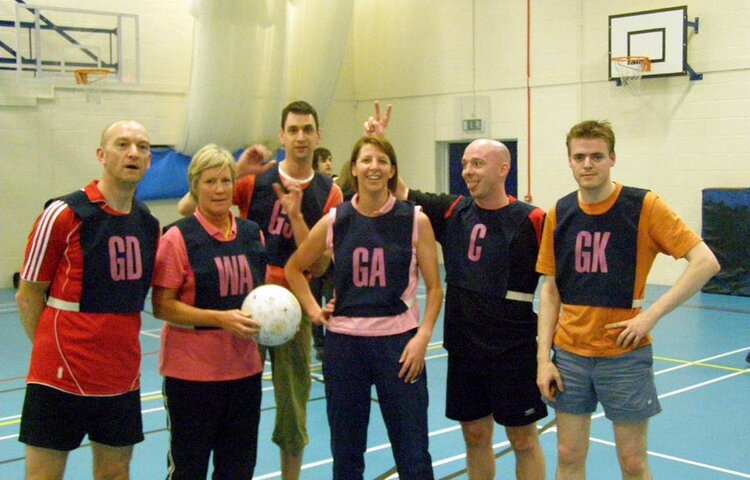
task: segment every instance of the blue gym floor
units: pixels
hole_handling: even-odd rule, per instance
[[[703,294],[698,294],[677,310],[662,320],[655,330],[655,366],[657,385],[664,412],[651,420],[649,450],[654,478],[693,480],[750,478],[750,415],[747,408],[750,395],[750,365],[744,361],[750,347],[750,298]],[[30,345],[20,325],[12,289],[0,290],[0,480],[22,479],[24,471],[24,449],[17,439]],[[146,312],[143,323],[142,408],[146,440],[136,446],[131,471],[133,480],[165,478],[168,437],[160,392],[162,383],[157,371],[160,323]],[[431,397],[430,411],[431,449],[437,478],[466,478],[463,440],[458,425],[444,417],[444,382],[446,371],[446,353],[441,346],[442,328],[439,323],[428,351],[428,378]],[[331,461],[323,384],[314,380],[308,411],[308,427],[312,440],[305,453],[302,479],[330,479]],[[620,479],[615,452],[611,424],[598,412],[593,416],[587,478],[598,480]],[[270,377],[265,374],[256,479],[280,478],[278,450],[270,440],[274,416],[274,399]],[[379,410],[374,403],[369,431],[365,479],[382,478],[393,466],[392,456]],[[91,450],[85,445],[70,454],[65,479],[91,479]],[[554,478],[556,459],[555,431],[553,426],[541,436],[547,462],[548,479]],[[503,454],[497,461],[497,478],[514,478],[513,454]],[[496,428],[495,449],[500,454],[508,445],[502,428]],[[646,300],[652,300],[665,291],[665,287],[651,286]],[[320,363],[312,363],[312,375],[320,374]],[[539,426],[554,419],[552,412]]]

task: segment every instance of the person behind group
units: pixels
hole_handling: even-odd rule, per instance
[[[253,338],[259,331],[259,324],[240,309],[247,294],[263,282],[266,264],[262,233],[255,222],[235,217],[230,209],[237,175],[234,159],[230,152],[215,145],[206,145],[195,154],[188,168],[190,194],[198,205],[194,215],[178,220],[162,237],[157,254],[153,290],[154,317],[165,320],[161,338],[159,369],[164,378],[163,390],[170,444],[168,458],[168,479],[206,479],[210,457],[213,453],[213,480],[252,478],[256,462],[261,399],[261,378],[263,366],[257,345]]]
[[[313,162],[312,166],[313,170],[322,174],[334,178],[333,169],[333,161],[331,151],[323,147],[319,147],[314,150],[313,157]]]
[[[340,189],[327,176],[314,172],[312,165],[313,153],[322,136],[316,111],[308,102],[296,101],[287,105],[282,111],[279,138],[286,152],[286,159],[279,163],[259,164],[270,153],[258,146],[246,150],[238,162],[239,179],[235,188],[233,201],[239,208],[241,216],[257,222],[263,231],[266,243],[268,265],[265,282],[288,287],[283,271],[287,260],[309,232],[308,226],[315,223],[332,208],[343,201]],[[311,345],[311,329],[309,319],[303,316],[299,331],[292,340],[281,346],[269,348],[276,405],[275,427],[272,439],[280,447],[282,479],[295,480],[300,476],[304,448],[309,441],[306,424],[306,410],[311,388],[310,367]],[[196,203],[187,195],[180,201],[179,209],[183,216],[193,212]],[[294,203],[293,195],[301,195],[301,208],[292,213],[284,209],[285,205]],[[265,170],[258,175],[244,173]],[[279,198],[281,191],[279,185],[287,192]]]
[[[101,178],[70,194],[49,201],[30,234],[16,299],[23,326],[33,345],[21,422],[19,440],[25,444],[26,479],[62,479],[69,452],[79,447],[85,435],[89,437],[93,459],[93,479],[127,479],[134,445],[144,439],[140,406],[140,378],[141,350],[139,339],[141,312],[150,286],[159,235],[159,225],[146,206],[134,198],[136,187],[151,164],[150,138],[144,127],[133,120],[116,121],[103,130],[96,156],[103,169]]]
[[[400,478],[415,480],[433,478],[428,442],[427,410],[428,396],[425,368],[425,353],[442,304],[442,294],[434,235],[427,217],[413,204],[397,200],[394,196],[398,174],[396,155],[390,143],[381,137],[364,137],[355,144],[349,163],[357,193],[352,200],[341,205],[320,220],[285,266],[289,284],[314,323],[327,326],[326,351],[323,363],[333,462],[333,478],[343,480],[362,479],[371,401],[371,385],[375,385],[381,410],[389,436]],[[311,292],[303,273],[327,252],[332,252],[334,261],[335,308],[322,308]],[[416,296],[418,284],[417,268],[421,271],[426,288],[426,303],[423,321],[419,325],[419,307]]]
[[[320,303],[324,304],[331,300],[333,296],[332,269],[329,267],[324,274],[310,279],[310,286],[314,296]],[[327,148],[320,147],[314,150],[312,167],[315,171],[330,177],[335,181],[333,173],[333,162],[331,153]],[[316,352],[316,359],[322,360],[324,354],[325,336],[325,327],[321,325],[312,324],[313,346]]]
[[[342,192],[344,200],[350,200],[354,196],[355,192],[354,184],[350,166],[347,162],[342,167],[338,176],[336,177],[335,182],[340,188]]]
[[[539,276],[534,270],[545,212],[506,194],[505,185],[511,162],[510,152],[503,143],[488,139],[478,139],[467,145],[462,158],[462,175],[471,197],[420,192],[409,188],[401,179],[399,195],[423,207],[443,248],[447,287],[444,318],[444,346],[448,352],[446,417],[460,422],[466,446],[468,477],[473,480],[495,478],[496,463],[493,448],[494,421],[504,426],[516,458],[516,474],[518,479],[544,479],[545,462],[535,422],[548,414],[536,385],[536,338],[537,318],[532,303]],[[383,135],[391,117],[391,105],[382,118],[376,101],[375,114],[364,126],[368,134]]]
[[[573,126],[567,136],[568,163],[579,189],[560,199],[547,215],[537,269],[544,277],[539,318],[538,385],[545,400],[556,410],[558,442],[557,479],[584,479],[592,414],[600,401],[608,419],[613,422],[616,448],[622,476],[628,479],[652,479],[647,457],[648,419],[661,411],[654,380],[651,331],[660,319],[697,292],[720,268],[709,247],[654,193],[611,181],[611,170],[616,164],[615,135],[609,122],[589,120]],[[668,254],[677,259],[686,258],[688,265],[676,283],[650,306],[643,311],[647,275],[658,252]]]

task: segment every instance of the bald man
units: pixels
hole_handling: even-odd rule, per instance
[[[146,206],[135,199],[135,189],[151,164],[150,139],[143,126],[132,120],[116,122],[104,129],[96,156],[103,169],[102,177],[79,190],[48,202],[30,234],[16,299],[23,327],[33,344],[19,438],[26,446],[27,479],[62,479],[69,452],[79,447],[85,435],[89,436],[93,457],[93,479],[127,479],[134,444],[143,440],[139,387],[141,311],[150,285],[160,227]]]
[[[544,215],[542,210],[519,201],[506,193],[505,182],[512,162],[507,147],[498,141],[480,138],[467,146],[462,159],[462,174],[471,196],[467,197],[405,190],[408,198],[421,206],[431,221],[437,238],[443,248],[447,288],[444,321],[444,346],[448,351],[448,367],[446,416],[461,423],[467,451],[467,469],[470,480],[495,479],[495,459],[492,445],[494,422],[504,426],[515,454],[517,479],[544,479],[545,463],[536,428],[536,421],[546,416],[547,411],[536,385],[536,338],[537,316],[531,306],[538,279],[535,267]]]

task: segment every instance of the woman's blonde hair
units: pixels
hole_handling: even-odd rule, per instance
[[[190,188],[190,193],[193,199],[197,200],[197,193],[198,182],[203,171],[214,168],[221,168],[228,167],[231,174],[233,187],[236,183],[237,179],[237,171],[233,155],[227,150],[214,144],[208,144],[200,149],[193,157],[188,168],[188,177]]]

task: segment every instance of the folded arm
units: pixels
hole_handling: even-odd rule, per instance
[[[19,310],[22,325],[29,339],[33,342],[36,329],[40,318],[46,304],[45,295],[51,282],[33,282],[22,280],[15,297]]]

